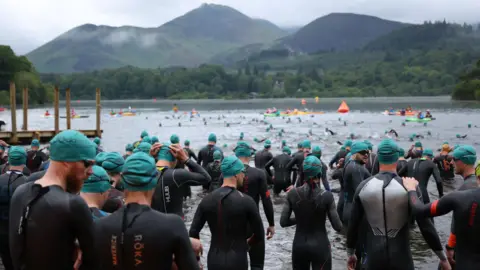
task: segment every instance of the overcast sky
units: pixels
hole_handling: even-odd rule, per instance
[[[131,25],[146,27],[156,27],[197,7],[207,1],[197,0],[0,0],[0,44],[8,44],[19,54],[25,53],[49,41],[72,28],[87,23],[100,24],[116,26]],[[266,19],[280,26],[300,26],[308,23],[316,18],[332,12],[351,12],[378,16],[386,19],[420,23],[426,20],[440,20],[445,18],[449,21],[462,22],[480,22],[480,17],[477,13],[480,9],[480,0],[275,0],[212,0],[207,2],[228,5],[252,17]]]

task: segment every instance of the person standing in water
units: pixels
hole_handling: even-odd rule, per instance
[[[297,177],[293,179],[292,180],[292,184],[295,185],[300,182],[300,186],[303,181],[303,175],[302,171],[303,169],[303,165],[302,165],[305,158],[310,152],[311,148],[311,143],[309,140],[305,140],[302,144],[302,152],[299,152],[295,154],[293,158],[287,165],[287,169],[291,172],[294,168],[294,166],[297,170]],[[288,190],[289,190],[294,187],[291,186]]]
[[[212,179],[210,185],[210,192],[213,191],[221,186],[220,180],[222,172],[221,173],[222,153],[218,150],[213,153],[214,162],[210,163],[207,167],[207,171],[211,178]]]
[[[125,153],[123,157],[125,159],[126,159],[131,155],[132,155],[134,150],[134,146],[131,144],[127,144],[125,147]]]
[[[419,141],[418,141],[414,143],[415,144],[411,146],[407,153],[407,156],[405,156],[406,159],[410,159],[409,158],[413,159],[417,158],[421,158],[423,154],[423,147],[421,142]]]
[[[96,160],[96,164],[102,167],[108,174],[111,187],[108,193],[108,198],[104,204],[102,210],[109,213],[113,213],[124,205],[123,185],[121,182],[121,172],[123,168],[125,161],[119,153],[115,152],[111,152],[107,153],[103,152],[104,154],[101,153],[97,155]]]
[[[258,207],[252,198],[237,190],[244,185],[245,173],[245,166],[236,156],[229,156],[223,159],[221,166],[221,170],[224,177],[222,187],[215,190],[204,198],[200,203],[195,213],[190,229],[189,235],[194,238],[199,239],[201,230],[207,221],[211,232],[211,242],[207,262],[209,270],[243,270],[248,269],[248,261],[247,254],[250,248],[254,249],[264,254],[258,254],[258,257],[264,259],[265,245],[265,240],[263,224],[259,212]],[[256,262],[262,266],[252,266],[251,270],[258,270],[263,269],[264,260]],[[260,249],[254,247],[259,246]]]
[[[327,236],[325,224],[328,216],[333,228],[338,232],[342,231],[342,223],[337,213],[333,195],[328,191],[322,191],[320,183],[320,176],[322,172],[323,163],[316,157],[312,155],[305,158],[303,165],[303,171],[305,178],[305,183],[300,187],[295,188],[287,194],[287,199],[284,205],[281,216],[280,223],[282,227],[287,227],[297,225],[292,247],[292,268],[298,270],[318,269],[331,270],[332,264],[330,243]],[[295,218],[291,217],[292,212],[295,212]]]
[[[410,243],[410,222],[413,205],[409,204],[409,194],[403,186],[403,182],[396,172],[399,150],[395,142],[389,138],[382,141],[378,147],[377,155],[380,163],[380,173],[367,179],[360,184],[355,192],[347,235],[348,270],[358,268],[355,251],[360,235],[366,233],[364,242],[366,253],[362,261],[367,269],[412,270],[414,269]],[[430,247],[442,262],[443,269],[450,269],[434,226],[430,219],[421,217],[416,217],[417,222],[423,236]],[[367,222],[370,229],[364,230],[358,228],[363,222]],[[422,193],[417,189],[418,194]]]
[[[379,171],[379,162],[377,158],[377,156],[373,151],[373,145],[370,141],[366,140],[364,142],[368,145],[368,149],[369,153],[367,162],[365,165],[365,166],[372,176],[378,173]]]
[[[443,182],[446,183],[451,184],[455,182],[454,165],[453,157],[449,154],[452,150],[449,145],[448,142],[443,142],[440,154],[436,156],[433,160],[435,164],[436,164]]]
[[[177,268],[181,270],[200,269],[183,221],[176,215],[159,213],[150,207],[158,179],[154,159],[146,153],[138,152],[127,159],[122,171],[122,179],[125,187],[126,205],[114,213],[97,221],[95,234],[98,252],[102,269],[171,269],[173,261]]]
[[[405,152],[403,148],[399,147],[399,158],[397,162],[397,173],[403,169],[403,168],[407,166],[408,163],[404,156],[405,156]]]
[[[282,153],[276,156],[269,161],[265,165],[265,169],[267,173],[273,180],[274,186],[273,190],[275,195],[279,195],[283,189],[284,192],[291,185],[290,172],[286,168],[287,164],[291,161],[292,157],[290,156],[291,154],[290,148],[287,146],[283,146]],[[272,175],[271,169],[272,165],[274,169],[274,175]]]
[[[33,139],[31,143],[31,147],[30,151],[27,152],[27,167],[30,171],[32,173],[37,172],[44,161],[47,161],[48,159],[47,155],[40,150],[40,143],[37,139]]]
[[[218,150],[219,151],[223,154],[222,150],[218,147],[216,146],[217,138],[215,134],[211,133],[208,138],[208,144],[199,151],[198,156],[197,163],[201,165],[204,169],[206,169],[208,164],[214,161],[213,158],[213,153]],[[204,184],[203,187],[204,191],[208,191],[209,188],[209,184]]]
[[[256,153],[254,157],[254,163],[256,168],[263,170],[265,169],[265,166],[273,157],[272,153],[270,152],[271,146],[271,142],[270,140],[266,140],[264,143],[264,149],[257,152]]]
[[[50,165],[44,177],[37,181],[27,183],[18,187],[13,196],[11,201],[9,231],[11,256],[15,269],[72,269],[80,264],[79,251],[75,244],[77,238],[81,254],[81,264],[84,269],[98,269],[98,262],[94,242],[93,220],[87,204],[81,197],[76,195],[80,190],[84,181],[91,175],[96,153],[95,145],[83,134],[74,130],[66,130],[56,135],[50,142]]]
[[[196,161],[198,161],[198,159],[196,155],[190,147],[190,142],[189,140],[185,140],[184,144],[184,148],[183,148],[186,153],[187,153],[188,157],[195,160]]]
[[[315,146],[312,151],[312,153],[307,156],[312,155],[318,158],[322,164],[322,168],[321,179],[324,186],[325,190],[329,191],[331,190],[330,187],[327,177],[327,172],[328,168],[326,164],[321,160],[322,152],[321,148],[319,146]]]
[[[344,144],[343,145],[344,148],[341,148],[330,161],[329,164],[330,169],[333,169],[333,165],[337,163],[341,158],[345,158],[348,153],[349,153],[353,143],[351,140],[346,140]]]
[[[91,213],[93,220],[95,221],[99,219],[108,215],[108,213],[101,210],[103,206],[108,198],[108,192],[111,188],[110,181],[108,174],[101,166],[94,165],[92,169],[92,173],[84,183],[81,190],[80,195],[85,201],[87,204]]]

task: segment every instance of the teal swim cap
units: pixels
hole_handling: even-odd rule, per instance
[[[176,159],[173,155],[170,150],[170,145],[172,145],[168,142],[164,142],[158,153],[157,158],[158,160],[162,160],[172,162],[176,160]]]
[[[345,162],[349,161],[351,159],[352,153],[350,152],[346,155],[345,160]]]
[[[284,146],[282,150],[282,152],[287,153],[289,155],[291,155],[291,151],[289,147],[288,146]]]
[[[151,144],[151,138],[148,136],[144,136],[146,137],[143,137],[141,142]]]
[[[339,148],[344,151],[346,150],[346,147],[343,145]]]
[[[25,149],[22,147],[16,146],[12,146],[9,150],[8,156],[8,160],[9,164],[13,166],[17,166],[26,165],[27,155]]]
[[[107,172],[114,173],[119,173],[122,171],[125,161],[121,154],[117,152],[108,152],[104,157],[104,159],[100,166],[104,168]]]
[[[97,146],[92,142],[82,133],[78,131],[74,130],[65,130],[56,135],[50,142],[50,159],[54,161],[75,162],[81,161],[94,160],[96,155],[96,150]]]
[[[84,183],[82,187],[81,192],[86,193],[102,193],[106,192],[111,189],[110,178],[108,174],[105,169],[99,166],[95,165],[92,168],[92,173]]]
[[[311,144],[310,140],[304,140],[302,144],[302,147],[305,149],[311,149]]]
[[[380,164],[387,164],[385,165],[393,164],[398,161],[400,154],[400,150],[396,143],[393,140],[389,139],[384,139],[378,146],[377,156]]]
[[[433,153],[432,149],[426,148],[428,149],[424,149],[423,152],[423,156],[427,156],[431,158],[434,157],[434,153]]]
[[[400,157],[404,157],[405,155],[405,150],[403,148],[399,147],[399,155]]]
[[[99,166],[103,166],[101,164],[103,163],[107,154],[107,152],[101,152],[97,154],[95,158],[95,164]]]
[[[236,156],[239,157],[249,157],[252,155],[252,151],[250,146],[247,142],[241,141],[243,142],[238,142],[236,147],[234,151]]]
[[[368,149],[371,150],[373,150],[373,144],[368,140],[364,140],[364,144],[365,142],[368,146]]]
[[[346,140],[344,144],[345,147],[352,147],[353,143],[353,141],[351,140]]]
[[[175,134],[173,134],[172,136],[171,134],[170,141],[172,144],[178,144],[180,141],[179,137]]]
[[[141,136],[142,139],[147,136],[148,136],[148,132],[146,131],[142,131]]]
[[[422,147],[422,143],[420,141],[416,141],[418,142],[415,142],[414,147],[418,147],[418,148]]]
[[[244,137],[244,133],[242,131],[240,134],[240,139],[241,141]]]
[[[32,147],[40,147],[40,143],[39,140],[35,139],[33,141],[32,139],[31,146]]]
[[[136,191],[148,191],[153,189],[156,187],[158,180],[157,175],[157,171],[154,159],[149,155],[143,152],[139,152],[134,154],[127,158],[123,167],[122,174],[122,182],[124,186],[125,190]]]
[[[215,134],[213,133],[211,133],[208,138],[208,141],[211,142],[217,142],[217,138]]]
[[[221,164],[221,170],[224,177],[225,178],[227,178],[232,177],[241,173],[241,172],[245,172],[245,167],[243,163],[236,157],[234,156],[229,156],[225,158],[224,158]]]
[[[453,157],[455,160],[459,160],[468,165],[474,165],[476,161],[477,157],[476,156],[476,152],[475,148],[470,145],[461,145],[458,147],[456,147],[453,153]]]
[[[150,150],[152,146],[150,143],[146,142],[144,142],[142,141],[137,147],[136,149],[135,147],[134,153],[141,152],[145,152],[143,153],[149,154],[150,152]]]
[[[185,146],[189,146],[190,145],[190,141],[189,140],[185,140],[184,144]]]
[[[264,148],[270,148],[271,146],[271,141],[270,140],[266,140],[264,143]]]
[[[286,140],[282,140],[282,147],[285,146],[286,146]]]
[[[303,148],[303,142],[301,142],[297,144],[297,148]]]
[[[216,160],[221,160],[222,158],[222,154],[219,150],[215,150],[217,151],[214,151],[213,155],[213,159]]]
[[[354,154],[364,151],[368,151],[368,149],[369,149],[367,144],[363,142],[354,142],[351,147],[351,153]]]
[[[159,142],[159,140],[157,136],[152,136],[151,139],[151,143],[152,145]]]
[[[309,179],[317,177],[322,171],[322,164],[320,160],[316,157],[312,155],[308,155],[305,159],[303,163],[303,171],[305,176]]]
[[[126,151],[130,152],[134,150],[134,148],[132,144],[127,144],[125,148],[125,152]]]
[[[100,145],[101,143],[101,141],[99,137],[95,137],[93,141],[96,145]]]
[[[320,159],[322,154],[322,150],[321,150],[320,146],[315,146],[312,151],[312,154],[319,159]]]

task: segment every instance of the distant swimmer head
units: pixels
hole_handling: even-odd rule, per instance
[[[134,154],[127,158],[123,167],[122,172],[122,182],[125,192],[125,196],[127,200],[129,196],[134,196],[132,192],[146,192],[146,196],[149,201],[152,198],[158,181],[158,172],[156,167],[154,158],[147,154],[142,152],[134,153]]]
[[[345,148],[345,150],[350,151],[352,146],[353,142],[352,140],[346,140],[344,144]]]
[[[208,139],[209,144],[215,144],[217,142],[217,138],[215,134],[214,133],[210,133],[212,134],[209,134]]]
[[[97,146],[100,146],[101,142],[100,138],[99,137],[95,137],[93,141]]]
[[[187,147],[190,146],[190,141],[189,140],[185,140],[184,145],[185,146]]]
[[[125,147],[125,151],[130,154],[131,154],[132,151],[133,153],[134,148],[132,144],[127,144]]]
[[[264,143],[264,148],[266,149],[270,149],[271,147],[271,141],[270,140],[266,140]]]
[[[368,146],[366,143],[358,141],[357,141],[352,144],[350,153],[352,154],[352,159],[353,159],[360,162],[364,164],[368,161],[368,154],[369,156]]]
[[[83,181],[89,177],[92,172],[92,167],[95,163],[96,151],[97,146],[82,133],[75,130],[67,130],[59,133],[50,141],[50,162],[49,170],[57,170],[58,166],[63,166],[67,167],[68,174],[66,178],[67,191],[75,194],[79,192],[83,184]]]
[[[291,155],[291,150],[288,146],[284,146],[282,150],[282,152],[287,154],[290,155]]]
[[[431,159],[434,157],[434,153],[433,153],[432,149],[427,148],[423,150],[422,154],[424,158]]]
[[[170,141],[172,144],[178,144],[180,141],[179,137],[177,136],[179,135],[174,134],[172,136],[171,134]]]
[[[165,142],[159,150],[157,156],[157,160],[160,161],[164,161],[168,162],[168,167],[173,168],[175,167],[176,163],[176,159],[174,155],[172,153],[170,147],[171,143],[169,142]]]
[[[152,144],[151,138],[149,136],[145,136],[144,138],[143,136],[142,143],[147,143]]]
[[[224,179],[224,184],[228,183],[228,182],[232,183],[233,182],[236,186],[237,188],[243,186],[244,179],[245,175],[245,167],[243,163],[235,156],[229,156],[224,158],[221,164],[221,169]]]
[[[222,159],[222,154],[219,150],[215,150],[217,151],[214,151],[213,155],[213,159],[216,161],[221,161]]]
[[[235,156],[239,158],[245,159],[250,158],[252,154],[252,150],[250,146],[247,142],[241,141],[242,142],[238,142],[234,150]]]
[[[149,135],[147,131],[143,130],[145,131],[142,131],[140,136],[142,139],[147,136]]]
[[[157,136],[152,136],[151,139],[151,143],[152,145],[159,142],[159,140]]]
[[[31,146],[31,150],[36,151],[39,149],[40,145],[40,144],[39,140],[35,139],[33,141],[32,139]]]
[[[463,172],[467,169],[472,167],[475,163],[477,158],[476,153],[476,151],[474,147],[470,145],[461,145],[458,147],[456,147],[453,153],[453,158],[455,162],[455,172],[458,174],[463,174]]]
[[[96,164],[98,165],[105,169],[110,175],[114,175],[118,174],[122,171],[125,161],[119,152],[108,152],[104,157],[104,161],[100,164]]]
[[[149,154],[150,150],[152,146],[150,143],[146,142],[144,142],[142,141],[133,152],[135,153],[139,152],[143,152]]]
[[[378,146],[377,155],[380,165],[389,165],[394,164],[398,161],[400,154],[400,149],[394,141],[390,139],[384,139]]]
[[[322,173],[322,164],[320,160],[316,157],[312,155],[306,157],[303,163],[303,171],[306,178],[310,180],[313,179],[319,179]]]
[[[282,140],[282,147],[286,146],[287,144],[286,140]]]
[[[241,132],[239,138],[241,140],[245,139],[244,138],[244,134],[245,133]]]
[[[320,146],[315,146],[312,151],[312,155],[318,158],[319,159],[321,158],[322,154],[322,148],[321,150]]]
[[[92,193],[97,194],[102,196],[101,204],[100,206],[101,208],[108,197],[108,193],[107,191],[111,189],[110,179],[108,174],[106,170],[99,166],[95,165],[92,168],[92,174],[85,181],[80,192],[85,193]]]
[[[13,146],[9,149],[8,158],[8,163],[12,166],[25,166],[27,161],[27,156],[26,152],[24,148],[19,146]]]

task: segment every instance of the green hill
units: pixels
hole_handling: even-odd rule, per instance
[[[253,19],[227,6],[208,4],[203,5],[157,28],[142,28],[131,26],[114,27],[86,24],[73,29],[31,52],[27,56],[40,72],[54,72],[58,73],[79,72],[130,65],[145,68],[153,68],[169,66],[195,66],[205,62],[218,52],[253,43],[261,43],[270,41],[286,35],[286,32],[273,24],[260,20]]]

